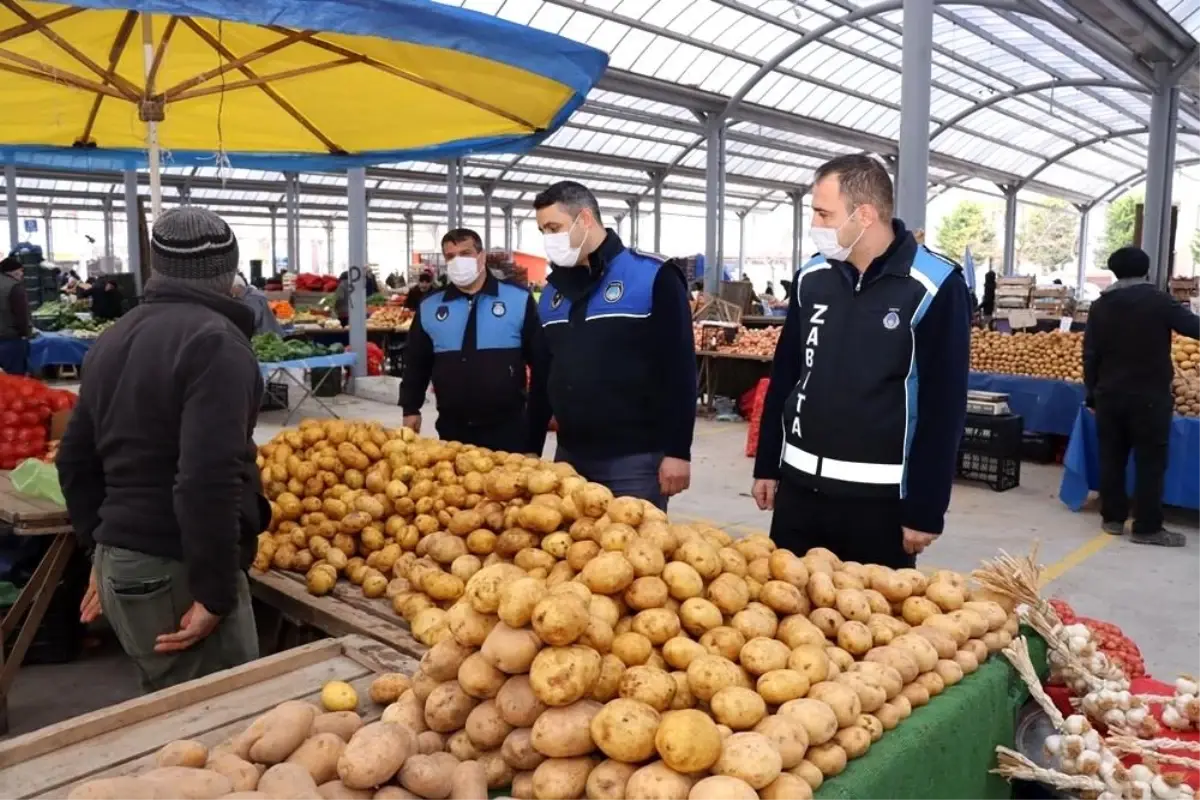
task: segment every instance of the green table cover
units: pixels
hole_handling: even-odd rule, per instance
[[[996,764],[994,748],[998,743],[1013,748],[1017,714],[1029,695],[1023,682],[1005,658],[995,653],[981,668],[922,707],[874,744],[866,755],[849,763],[844,773],[825,782],[815,793],[816,798],[1007,798],[1013,795],[1008,781],[989,772]],[[1022,629],[1028,640],[1031,659],[1042,677],[1046,673],[1046,644],[1034,632]]]

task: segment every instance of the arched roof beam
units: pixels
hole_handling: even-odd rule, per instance
[[[1036,169],[1024,177],[1017,188],[1023,188],[1046,169],[1075,153],[1093,146],[1117,139],[1148,133],[1149,127],[1144,126],[1110,132],[1084,141],[1078,142],[1043,161]]]
[[[931,141],[948,130],[956,126],[966,118],[997,103],[1027,94],[1063,88],[1098,87],[1121,89],[1132,92],[1149,93],[1148,89],[1139,83],[1118,81],[1100,78],[1079,78],[1077,79],[1057,79],[1012,89],[1008,91],[996,94],[969,107],[943,122],[930,136]]]
[[[1119,182],[1089,203],[1088,209],[1105,202],[1127,190],[1135,184],[1144,179],[1147,171],[1144,169]],[[1175,163],[1176,168],[1200,165],[1200,158],[1183,159]]]

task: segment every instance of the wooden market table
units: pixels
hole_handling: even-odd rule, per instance
[[[170,741],[191,738],[211,747],[242,731],[253,719],[287,699],[317,701],[323,684],[334,679],[348,682],[358,691],[360,712],[368,722],[380,716],[383,709],[369,701],[367,689],[377,673],[385,672],[414,673],[419,666],[414,659],[371,639],[351,635],[337,639],[324,639],[52,725],[0,744],[0,793],[4,798],[65,797],[74,785],[85,780],[134,774],[154,765],[155,752]]]
[[[75,537],[65,509],[54,502],[19,494],[12,484],[8,472],[0,472],[0,529],[9,529],[17,536],[41,536],[52,537],[50,544],[27,584],[23,587],[14,604],[0,621],[0,734],[7,732],[7,698],[20,666],[35,636],[75,549]],[[6,641],[13,641],[8,659],[4,654]]]
[[[249,577],[252,596],[260,603],[255,615],[261,641],[267,649],[274,650],[288,645],[289,627],[308,627],[329,636],[356,635],[376,640],[400,652],[419,659],[427,649],[412,636],[408,623],[393,610],[388,598],[364,598],[360,588],[341,579],[330,594],[320,597],[307,592],[304,574],[272,570],[266,573],[250,570]]]
[[[769,377],[773,360],[772,356],[764,356],[717,351],[699,350],[696,354],[698,361],[698,376],[702,408],[712,411],[714,395],[721,394],[732,397],[735,401],[746,391],[754,387],[761,378]]]

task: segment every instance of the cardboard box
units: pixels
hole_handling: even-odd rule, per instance
[[[62,410],[51,415],[49,423],[49,441],[58,441],[62,438],[73,413],[73,409]]]

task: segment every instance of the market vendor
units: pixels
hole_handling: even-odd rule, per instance
[[[27,340],[34,333],[27,293],[23,282],[24,276],[22,265],[18,259],[11,255],[0,261],[0,370],[10,374],[24,374],[27,370],[28,346]]]
[[[264,292],[253,286],[247,284],[243,276],[239,274],[235,276],[232,293],[235,298],[240,300],[254,315],[254,334],[271,333],[282,335],[283,331],[282,326],[272,311],[267,297]]]
[[[697,372],[687,282],[677,264],[627,248],[615,232],[604,227],[596,197],[580,183],[565,181],[550,186],[533,200],[548,259],[553,266],[539,305],[549,355],[548,396],[558,427],[557,460],[566,461],[589,480],[606,485],[614,494],[641,497],[665,510],[668,499],[690,485],[690,460],[697,399]]]
[[[145,288],[145,301],[116,322],[87,353],[78,403],[60,445],[56,463],[71,522],[84,548],[95,547],[91,581],[80,610],[85,623],[103,614],[139,670],[144,689],[149,692],[257,659],[258,646],[246,571],[255,553],[257,536],[270,522],[270,506],[261,495],[252,436],[264,385],[249,340],[253,327],[253,312],[231,296],[238,262],[237,240],[228,225],[214,213],[191,205],[165,211],[155,223],[150,242],[152,275]]]
[[[93,318],[100,321],[108,321],[117,319],[123,314],[123,295],[115,278],[111,277],[102,277],[89,285],[85,284],[77,293],[78,299],[90,299]]]
[[[422,425],[421,410],[430,381],[434,386],[438,410],[436,427],[439,437],[501,451],[542,454],[549,416],[545,403],[543,359],[535,357],[544,350],[536,306],[528,290],[499,280],[487,270],[482,240],[475,231],[463,228],[449,231],[441,240],[451,286],[424,296],[412,321],[404,354],[404,370],[399,399],[404,415],[404,425],[419,433]],[[526,382],[527,366],[532,373],[533,397],[541,399],[540,406],[527,401]]]
[[[404,303],[404,307],[415,311],[418,309],[422,301],[433,289],[433,273],[429,270],[423,270],[420,274],[418,280],[417,285],[413,287],[409,287]]]
[[[827,547],[843,559],[899,567],[912,566],[916,556],[942,532],[966,413],[970,318],[968,295],[961,269],[926,250],[893,214],[893,185],[883,164],[870,156],[857,154],[838,157],[819,167],[813,179],[813,241],[819,254],[797,273],[764,404],[752,493],[760,509],[774,509],[770,537],[779,545],[800,553],[817,546]]]

